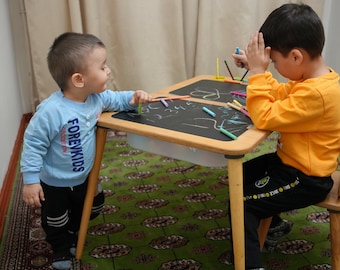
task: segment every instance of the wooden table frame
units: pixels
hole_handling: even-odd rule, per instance
[[[76,252],[76,259],[81,259],[86,238],[87,231],[89,223],[91,210],[98,180],[99,172],[106,139],[107,129],[113,129],[127,132],[172,143],[200,149],[225,155],[228,160],[227,164],[228,168],[229,188],[230,203],[231,213],[238,213],[231,216],[234,258],[235,269],[239,270],[245,269],[244,224],[243,180],[243,156],[250,152],[271,133],[267,131],[262,131],[252,127],[239,136],[237,140],[227,141],[222,141],[203,137],[190,134],[142,124],[120,119],[112,118],[112,112],[102,114],[97,124],[96,145],[96,152],[94,164],[89,176],[88,186],[80,227]],[[213,80],[213,76],[205,75],[201,75],[158,91],[151,94],[155,97],[160,96],[171,96],[170,92],[201,80]],[[226,106],[225,103],[192,98],[188,100],[209,104]]]

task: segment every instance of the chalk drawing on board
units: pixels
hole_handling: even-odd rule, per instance
[[[244,97],[235,95],[230,92],[246,93],[246,85],[212,80],[201,80],[194,83],[172,91],[170,93],[178,95],[190,95],[191,97],[198,98],[206,100],[219,101],[224,102],[231,101],[234,99],[238,99],[240,102],[245,100]]]
[[[168,100],[169,107],[165,107],[159,102],[154,102],[142,105],[142,113],[140,116],[137,111],[122,112],[112,115],[113,118],[117,118],[166,129],[195,135],[225,141],[231,140],[219,131],[219,128],[222,127],[238,136],[239,136],[249,128],[252,124],[251,119],[240,112],[226,106],[211,105],[187,100]],[[203,111],[203,107],[206,107],[215,113],[216,117],[207,116],[207,113]]]
[[[220,99],[221,96],[219,90],[215,88],[203,87],[195,87],[194,90],[189,93],[191,97],[204,99],[205,100],[216,100]]]

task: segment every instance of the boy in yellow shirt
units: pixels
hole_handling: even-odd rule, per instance
[[[260,219],[276,215],[281,212],[304,207],[318,203],[324,199],[334,184],[330,175],[337,169],[340,150],[340,108],[339,104],[340,96],[339,75],[326,65],[322,57],[322,51],[325,40],[323,25],[320,19],[310,6],[303,4],[285,4],[273,11],[267,18],[259,31],[253,34],[245,50],[239,55],[233,53],[234,61],[239,67],[244,66],[249,69],[249,74],[247,92],[247,107],[252,120],[256,127],[260,129],[276,131],[280,134],[277,144],[277,151],[251,160],[244,165],[245,231],[246,257],[246,269],[262,269],[261,256],[257,231]],[[267,70],[270,60],[281,75],[290,80],[286,83],[278,83]]]

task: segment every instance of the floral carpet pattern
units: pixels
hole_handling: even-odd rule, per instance
[[[222,167],[215,168],[205,167],[132,148],[128,145],[125,133],[109,131],[104,153],[99,180],[105,192],[105,205],[101,215],[90,222],[82,261],[73,260],[73,269],[91,270],[96,269],[104,270],[153,269],[164,270],[199,269],[205,270],[235,269],[229,264],[231,253],[229,219],[227,211],[228,205],[228,174],[226,168]],[[262,253],[266,270],[287,269],[331,269],[328,214],[325,209],[313,206],[303,209],[283,213],[282,217],[294,223],[291,233],[279,240],[273,253]],[[24,205],[21,198],[21,179],[18,173],[4,233],[1,243],[0,258],[0,269],[11,270],[51,269],[51,249],[44,239],[44,233],[40,225],[40,211]],[[245,157],[245,160],[266,152],[274,151],[276,135],[274,134],[266,141]]]

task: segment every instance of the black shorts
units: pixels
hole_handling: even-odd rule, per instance
[[[331,176],[325,177],[321,177],[309,176],[294,168],[283,164],[281,160],[276,153],[271,153],[259,157],[249,161],[245,162],[243,167],[244,173],[244,189],[245,211],[249,211],[260,218],[265,218],[284,211],[301,208],[321,202],[327,196],[333,185],[333,181]]]

